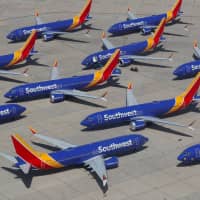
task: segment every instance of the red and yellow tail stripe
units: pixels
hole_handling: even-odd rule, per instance
[[[160,41],[160,37],[161,37],[164,31],[164,29],[166,22],[166,21],[164,17],[161,21],[154,34],[153,37],[148,38],[147,41],[147,46],[145,50],[148,50],[153,48],[158,45],[159,41]]]
[[[89,14],[91,8],[92,0],[87,0],[87,1],[84,7],[80,13],[79,15],[73,17],[73,22],[71,26],[70,26],[68,30],[71,30],[80,25],[84,23],[86,18]]]
[[[45,169],[60,168],[64,166],[58,162],[46,153],[36,151],[28,144],[26,142],[20,135],[16,134],[11,136],[16,153],[25,161],[29,163],[34,167],[40,169]]]
[[[119,61],[120,51],[118,48],[112,55],[103,68],[99,70],[94,73],[94,77],[92,81],[91,81],[89,85],[86,86],[86,88],[89,88],[94,86],[107,80],[111,75],[113,70],[117,65]]]
[[[23,47],[18,50],[15,51],[13,55],[13,59],[11,61],[6,67],[8,67],[18,63],[26,59],[29,55],[34,46],[37,36],[37,32],[38,31],[34,30],[32,32],[23,46]]]
[[[186,107],[192,102],[193,98],[196,94],[200,86],[200,72],[199,72],[188,87],[183,93],[175,98],[175,103],[174,105],[168,113],[172,113],[182,109]]]
[[[176,18],[178,14],[178,13],[180,10],[182,4],[182,0],[177,0],[175,4],[173,5],[172,9],[167,12],[167,17],[166,21],[168,22]]]

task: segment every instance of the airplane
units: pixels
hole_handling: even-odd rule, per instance
[[[126,97],[126,106],[112,109],[105,110],[100,112],[94,113],[88,116],[82,121],[81,120],[81,125],[86,127],[88,129],[94,129],[115,126],[122,124],[130,123],[131,130],[139,130],[145,128],[148,122],[154,123],[171,125],[181,127],[186,127],[193,130],[192,126],[193,122],[186,126],[187,125],[180,124],[162,119],[159,117],[164,117],[168,115],[184,109],[194,102],[198,102],[200,98],[197,94],[200,84],[200,71],[191,83],[184,92],[174,98],[158,101],[154,101],[141,104],[138,103],[132,92],[132,85],[130,84],[128,85]]]
[[[181,160],[181,163],[185,164],[189,164],[196,163],[200,161],[200,144],[195,144],[197,145],[194,145],[185,149],[177,158],[180,162]]]
[[[38,37],[43,37],[44,41],[48,41],[53,39],[58,35],[67,34],[71,31],[75,29],[77,27],[82,25],[87,21],[90,19],[89,14],[92,2],[92,0],[87,0],[86,4],[80,13],[80,14],[75,16],[71,19],[59,21],[51,22],[47,23],[43,23],[41,19],[39,18],[38,13],[34,14],[36,15],[35,17],[36,25],[28,26],[16,29],[12,31],[7,35],[7,39],[9,39],[16,42],[17,41],[21,41],[26,40],[26,38],[30,35],[33,30],[37,30],[38,34]]]
[[[86,92],[80,91],[80,89],[88,89],[95,86],[100,83],[104,82],[111,77],[116,75],[114,70],[118,63],[120,52],[118,48],[113,54],[104,67],[91,74],[84,75],[80,76],[74,76],[67,78],[59,78],[59,74],[57,64],[58,66],[57,60],[55,63],[51,73],[51,80],[39,82],[24,84],[13,88],[8,91],[4,96],[12,101],[23,101],[42,98],[49,97],[50,95],[50,101],[53,103],[64,101],[66,96],[71,96],[98,99],[107,100],[104,98],[105,94],[101,96],[97,96],[91,95]]]
[[[30,35],[25,43],[21,48],[17,50],[12,53],[5,55],[1,55],[0,58],[0,68],[9,69],[14,65],[19,63],[25,60],[31,59],[30,58],[30,57],[38,52],[34,51],[34,47],[37,36],[37,33],[35,29]],[[27,76],[26,71],[27,71],[26,69],[23,73],[13,72],[6,70],[0,70],[0,74],[17,75],[23,75]]]
[[[156,28],[163,18],[166,18],[166,23],[173,23],[179,20],[178,18],[184,13],[180,11],[180,9],[182,5],[182,0],[177,0],[176,2],[171,9],[172,10],[167,11],[167,13],[163,13],[161,14],[144,17],[138,18],[130,11],[130,8],[128,8],[128,16],[127,21],[123,21],[112,25],[107,31],[113,35],[121,35],[130,33],[138,31],[140,31],[145,35],[149,34]]]
[[[195,76],[199,71],[200,73],[200,50],[198,46],[196,40],[194,43],[193,49],[194,47],[194,56],[197,60],[186,63],[181,65],[174,70],[173,74],[179,79],[189,78]]]
[[[106,188],[108,185],[108,178],[106,169],[117,168],[119,163],[118,156],[127,154],[135,152],[143,149],[145,144],[149,139],[139,134],[130,134],[99,141],[83,145],[77,145],[71,144],[63,140],[56,139],[39,133],[31,128],[31,132],[33,133],[34,137],[38,138],[47,142],[60,150],[49,153],[41,152],[34,149],[18,134],[11,135],[12,140],[17,156],[12,156],[4,153],[0,153],[1,156],[10,161],[14,164],[13,167],[21,170],[25,174],[29,174],[33,170],[46,170],[57,169],[72,166],[83,166],[91,172],[95,172],[103,187]]]
[[[20,117],[20,116],[26,109],[26,108],[20,105],[16,104],[3,104],[5,105],[0,105],[0,123],[4,123],[7,122],[12,121]]]
[[[120,66],[126,66],[131,64],[136,60],[149,60],[147,59],[154,60],[171,60],[171,56],[170,58],[158,58],[152,57],[135,55],[143,52],[155,48],[163,38],[161,37],[164,29],[165,23],[165,19],[163,19],[154,34],[154,35],[143,41],[135,43],[132,43],[128,45],[118,47],[114,47],[114,45],[106,38],[104,34],[102,36],[102,40],[103,44],[106,49],[106,50],[101,51],[91,54],[84,59],[81,64],[85,66],[85,69],[89,68],[100,67],[105,63],[116,49],[120,49],[121,53],[120,56],[120,60],[119,62]]]

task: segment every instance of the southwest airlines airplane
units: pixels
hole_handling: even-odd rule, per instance
[[[25,60],[30,58],[30,56],[34,55],[36,52],[32,49],[34,49],[34,45],[37,37],[37,33],[34,29],[23,46],[19,49],[10,54],[0,56],[0,68],[9,69],[14,65],[19,63]],[[7,70],[0,70],[0,74],[18,75],[28,75],[24,72],[22,73],[12,72],[11,72]]]
[[[118,47],[114,47],[108,39],[103,34],[102,40],[103,44],[106,49],[102,51],[91,54],[85,58],[82,62],[82,66],[83,65],[87,68],[93,68],[97,66],[101,66],[107,62],[107,61],[116,49],[120,49],[121,52],[120,57],[120,66],[126,66],[131,64],[134,63],[134,60],[149,60],[147,59],[154,60],[169,60],[172,58],[157,58],[145,56],[142,56],[136,55],[145,51],[146,51],[154,49],[163,39],[162,37],[161,37],[164,30],[165,24],[165,19],[163,18],[153,36],[150,37],[146,40],[139,42],[136,43],[132,43],[128,45]]]
[[[170,10],[165,13],[139,18],[138,18],[132,13],[131,12],[129,7],[128,12],[128,16],[127,21],[123,21],[115,24],[111,26],[108,30],[108,32],[114,35],[119,35],[126,34],[137,31],[141,31],[144,34],[149,34],[156,28],[163,18],[166,18],[166,23],[170,23],[169,22],[173,23],[181,19],[177,19],[184,13],[180,11],[182,3],[182,0],[177,0],[176,2]]]
[[[200,73],[200,50],[198,46],[196,40],[194,43],[194,56],[197,60],[186,63],[181,65],[174,70],[173,74],[179,79],[189,78],[195,76],[199,71]]]
[[[92,0],[87,0],[87,2],[86,4],[80,13],[80,14],[75,16],[71,19],[59,21],[51,22],[47,23],[43,23],[39,17],[37,13],[36,16],[36,25],[19,28],[12,31],[7,35],[7,38],[13,41],[21,41],[26,40],[26,38],[30,35],[33,30],[37,30],[38,34],[38,37],[42,37],[45,41],[52,40],[56,35],[67,34],[67,32],[74,30],[77,27],[84,24],[89,18],[89,14],[92,2]]]
[[[113,72],[117,65],[119,60],[120,52],[118,48],[113,54],[104,67],[91,74],[79,76],[75,76],[68,78],[59,78],[59,75],[57,67],[57,62],[52,69],[51,80],[26,84],[15,87],[8,91],[4,96],[9,99],[13,101],[23,101],[42,98],[49,97],[51,102],[54,103],[60,102],[64,100],[66,96],[70,96],[90,98],[96,99],[99,98],[105,100],[104,95],[99,97],[100,96],[95,96],[87,94],[88,93],[80,90],[88,89],[108,80],[112,75],[114,77]]]
[[[141,135],[133,135],[133,134],[121,136],[92,143],[83,145],[74,145],[62,140],[60,140],[47,136],[38,133],[33,129],[31,129],[32,133],[38,138],[43,140],[60,149],[61,150],[49,153],[40,152],[34,149],[18,134],[12,135],[12,140],[17,156],[11,156],[4,153],[0,153],[0,155],[7,159],[13,163],[15,168],[21,169],[24,174],[28,174],[32,170],[48,170],[62,168],[72,166],[82,166],[86,168],[95,173],[101,181],[103,187],[107,186],[108,178],[106,170],[107,169],[118,167],[119,162],[117,156],[122,155],[128,154],[142,149],[143,146],[149,139]]]
[[[82,125],[90,129],[105,127],[109,127],[113,125],[119,125],[123,123],[130,123],[131,129],[133,130],[137,130],[145,128],[148,122],[171,125],[175,126],[186,127],[192,129],[191,124],[187,126],[175,123],[175,122],[168,121],[160,118],[173,113],[181,110],[189,106],[193,101],[195,102],[199,101],[199,97],[197,94],[200,84],[200,71],[192,82],[184,92],[174,98],[165,100],[149,102],[143,104],[139,104],[136,99],[133,95],[131,86],[130,84],[127,90],[127,99],[125,107],[116,108],[95,113],[88,116],[81,122],[81,126]]]
[[[3,123],[14,120],[20,117],[20,116],[26,109],[26,108],[17,104],[3,104],[5,105],[0,105],[0,123]]]

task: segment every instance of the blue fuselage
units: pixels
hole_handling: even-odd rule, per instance
[[[69,20],[65,20],[53,22],[37,25],[29,26],[16,29],[10,32],[7,36],[8,39],[15,41],[21,41],[26,40],[28,36],[29,36],[32,31],[33,30],[37,30],[38,34],[37,37],[42,37],[45,32],[55,31],[59,31],[63,32],[68,30],[67,29],[73,24],[73,19],[67,19]]]
[[[141,104],[132,106],[117,108],[95,113],[90,115],[84,119],[81,123],[82,125],[87,127],[88,128],[97,128],[106,126],[113,125],[130,122],[131,121],[135,118],[139,117],[140,116],[152,116],[156,117],[157,116],[161,116],[169,112],[172,107],[173,107],[175,103],[175,99],[168,99],[170,100],[157,101],[153,101],[155,102]]]
[[[18,118],[26,109],[26,108],[17,104],[4,104],[6,105],[1,105],[0,108],[0,123],[4,123],[4,122],[13,120]]]
[[[199,71],[200,73],[200,61],[198,60],[196,61],[194,61],[186,63],[180,66],[174,70],[173,74],[176,76],[178,76],[176,77],[182,79],[185,78],[189,78],[195,76]]]
[[[93,79],[94,75],[92,74],[88,74],[90,75],[78,76],[72,76],[74,77],[60,79],[54,80],[45,81],[33,83],[21,85],[13,88],[7,92],[4,96],[7,98],[11,99],[13,101],[21,101],[34,99],[38,98],[49,97],[51,92],[54,90],[69,89],[82,89],[86,87]]]
[[[83,65],[87,67],[90,67],[97,63],[102,65],[106,63],[116,49],[120,49],[120,56],[131,55],[135,55],[140,53],[143,52],[148,45],[148,43],[145,39],[145,41],[134,43],[132,43],[128,45],[118,47],[111,49],[105,50],[91,54],[85,58],[82,62],[82,66]]]
[[[123,21],[115,24],[111,26],[107,31],[114,35],[120,35],[129,33],[142,30],[146,25],[146,27],[151,26],[155,27],[158,26],[162,19],[167,17],[167,15],[166,13],[162,13],[164,14],[155,15],[139,18],[136,19]]]

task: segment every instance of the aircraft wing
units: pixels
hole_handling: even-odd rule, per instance
[[[172,53],[169,57],[165,58],[161,57],[157,57],[143,56],[132,55],[128,55],[120,56],[121,59],[126,59],[141,60],[163,60],[172,61],[172,55],[173,57]]]
[[[43,24],[43,22],[39,16],[39,12],[37,11],[35,11],[35,23],[38,25]]]
[[[63,90],[55,90],[50,93],[53,94],[62,94],[71,96],[80,97],[89,98],[96,99],[100,99],[106,101],[106,98],[104,96],[107,94],[105,93],[101,96],[97,96],[91,95],[86,92],[80,91],[81,90],[71,89],[65,89]]]
[[[19,73],[21,72],[13,72],[5,70],[0,70],[0,74],[11,75],[17,75],[24,76],[28,76],[28,73],[27,75],[26,71]]]
[[[102,34],[102,38],[101,39],[103,43],[103,46],[107,49],[111,49],[115,48],[113,44],[108,40],[108,37],[107,39],[104,31]]]
[[[58,62],[56,59],[53,65],[53,67],[51,73],[51,78],[49,79],[54,80],[61,78],[60,77],[58,67]]]
[[[62,150],[65,149],[76,147],[76,145],[71,144],[65,141],[53,138],[49,136],[47,136],[37,133],[35,129],[31,128],[29,128],[32,133],[34,136],[35,137],[45,141],[49,143],[55,147],[62,149]]]
[[[133,93],[132,89],[132,85],[130,82],[127,88],[126,101],[126,106],[128,106],[137,105],[138,103]]]
[[[132,13],[130,8],[128,8],[128,15],[127,20],[133,20],[138,18]]]
[[[107,182],[108,179],[105,165],[104,160],[104,159],[101,155],[97,155],[99,156],[96,156],[84,161],[85,166],[89,168],[96,173],[102,182],[104,187],[106,186]]]
[[[139,117],[134,117],[133,120],[142,120],[151,122],[156,123],[166,124],[174,126],[182,127],[187,128],[193,130],[194,130],[192,126],[190,126],[194,123],[192,122],[191,124],[187,125],[179,124],[174,122],[161,119],[156,117],[148,116],[137,116]]]

